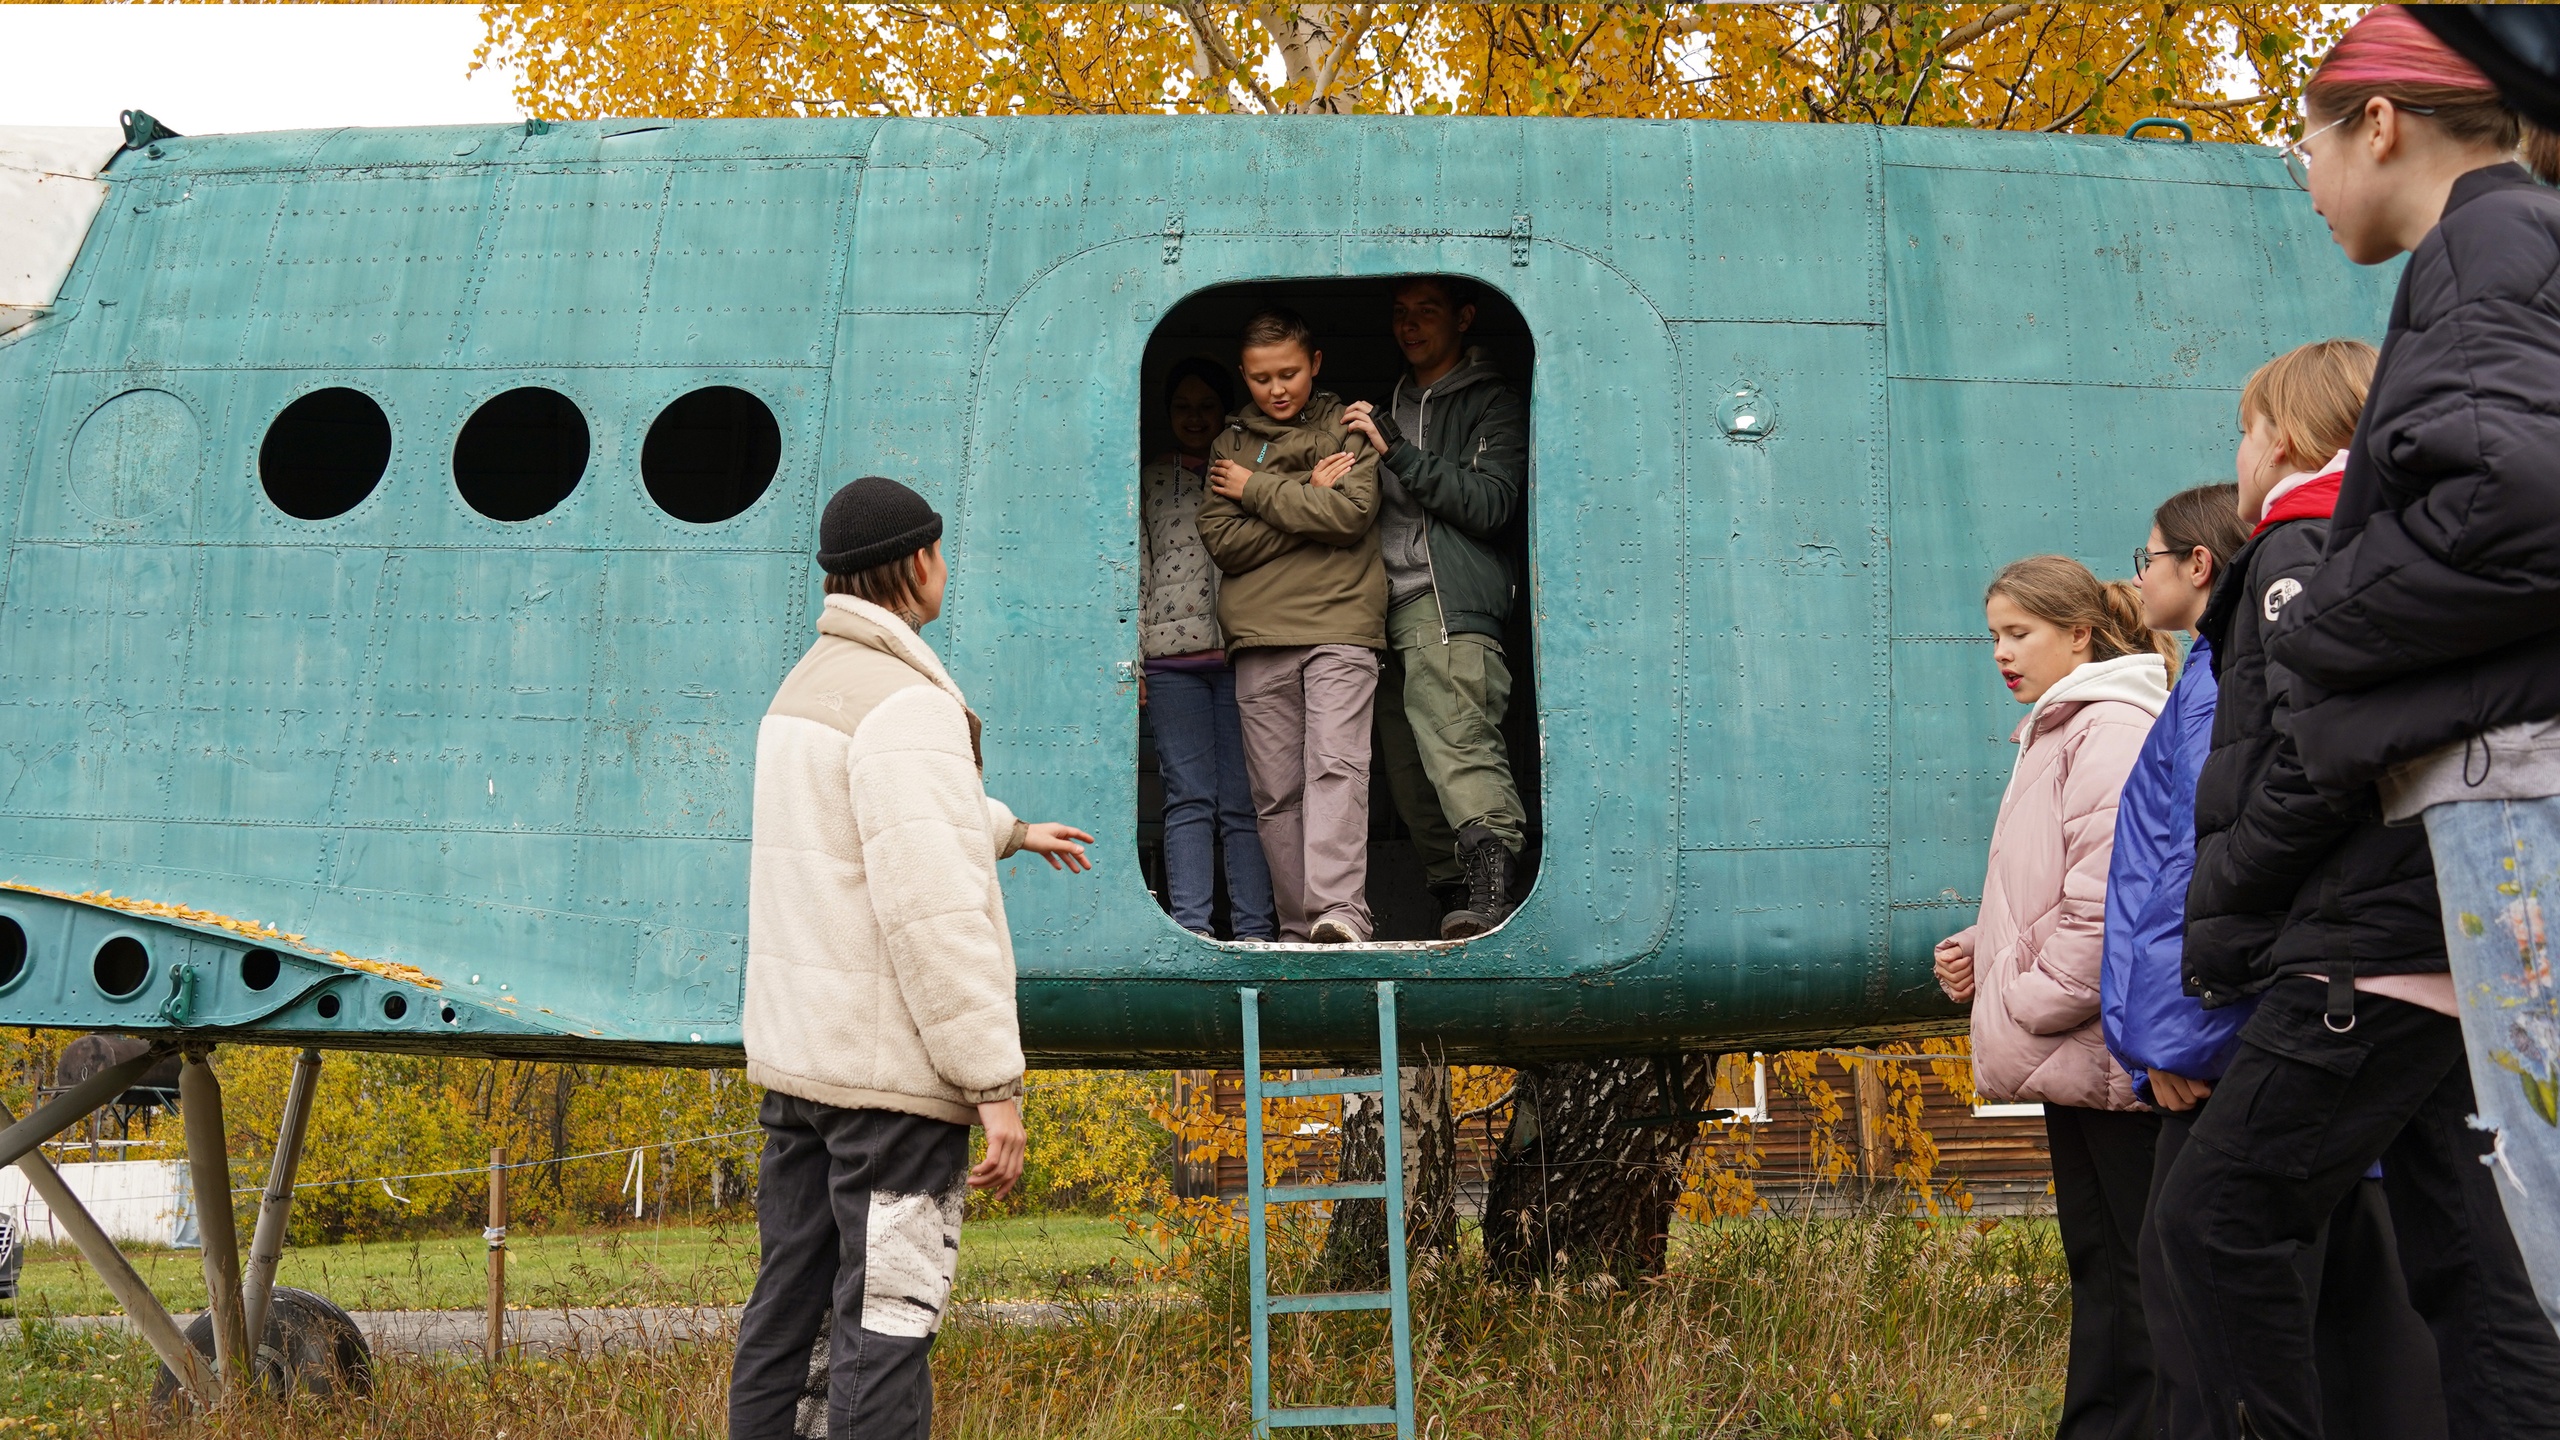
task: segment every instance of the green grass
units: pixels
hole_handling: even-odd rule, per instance
[[[1938,1224],[1873,1217],[1816,1221],[1757,1220],[1696,1227],[1684,1233],[1667,1275],[1631,1288],[1567,1284],[1521,1292],[1488,1281],[1472,1248],[1418,1273],[1413,1291],[1423,1433],[1452,1440],[2033,1440],[2050,1435],[2059,1406],[2068,1301],[2059,1244],[2050,1223]],[[730,1356],[722,1343],[510,1366],[494,1376],[455,1360],[385,1360],[371,1402],[248,1407],[201,1425],[154,1433],[140,1422],[141,1367],[50,1333],[0,1354],[0,1414],[45,1383],[59,1431],[138,1440],[489,1440],[717,1440]],[[1159,1291],[1113,1306],[1079,1306],[1065,1323],[1023,1327],[963,1312],[947,1326],[935,1351],[935,1440],[1224,1440],[1246,1432],[1247,1375],[1232,1254],[1218,1253],[1199,1276],[1198,1297]],[[1374,1401],[1389,1392],[1380,1322],[1372,1316],[1299,1317],[1277,1337],[1275,1396],[1285,1402]],[[48,1356],[45,1381],[12,1377],[19,1354]]]
[[[90,1436],[109,1429],[112,1419],[142,1406],[158,1363],[141,1340],[120,1332],[95,1332],[64,1327],[39,1318],[25,1321],[10,1335],[0,1338],[0,1440],[14,1440],[23,1436]]]
[[[616,1228],[591,1232],[511,1235],[508,1246],[509,1303],[532,1307],[743,1303],[752,1285],[757,1259],[757,1235],[750,1225]],[[957,1290],[962,1301],[1043,1298],[1066,1290],[1123,1287],[1134,1251],[1118,1220],[1077,1216],[1033,1216],[970,1221],[964,1231]],[[279,1267],[279,1283],[314,1291],[351,1310],[480,1308],[486,1304],[487,1250],[479,1235],[287,1249]],[[90,1266],[68,1247],[35,1247],[28,1254],[17,1302],[0,1302],[0,1315],[63,1316],[109,1313],[118,1309]],[[126,1254],[173,1313],[201,1309],[204,1291],[199,1252],[127,1247]]]

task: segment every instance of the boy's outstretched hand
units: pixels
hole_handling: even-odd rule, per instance
[[[1028,823],[1020,849],[1045,856],[1052,868],[1076,872],[1089,871],[1092,867],[1084,847],[1094,842],[1092,835],[1069,826],[1053,822]]]
[[[1001,1199],[1011,1191],[1022,1173],[1027,1152],[1027,1137],[1018,1100],[1011,1098],[977,1105],[978,1118],[988,1137],[984,1156],[967,1174],[969,1187],[990,1191],[992,1199]]]
[[[1253,473],[1250,468],[1230,459],[1221,458],[1211,462],[1207,473],[1210,487],[1214,493],[1231,501],[1241,501],[1247,484]]]
[[[1345,450],[1324,458],[1318,462],[1311,476],[1311,484],[1321,488],[1332,488],[1357,464],[1357,457]]]

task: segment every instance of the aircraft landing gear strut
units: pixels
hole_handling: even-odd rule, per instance
[[[167,1053],[164,1046],[105,1070],[20,1121],[0,1106],[0,1164],[15,1163],[162,1363],[151,1394],[153,1411],[166,1413],[181,1404],[209,1409],[243,1384],[278,1395],[297,1388],[318,1394],[367,1393],[371,1378],[369,1349],[350,1316],[318,1295],[273,1284],[290,1216],[293,1190],[321,1065],[320,1052],[306,1048],[294,1063],[267,1183],[261,1196],[245,1274],[240,1263],[220,1083],[207,1062],[209,1047],[188,1048],[180,1070],[180,1105],[210,1304],[183,1331],[39,1147],[121,1093]]]

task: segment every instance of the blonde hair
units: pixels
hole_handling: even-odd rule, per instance
[[[2091,661],[2103,661],[2144,653],[2159,654],[2175,679],[2179,649],[2168,634],[2151,630],[2144,621],[2138,586],[2129,581],[2101,582],[2088,567],[2069,557],[2049,554],[2026,557],[2006,565],[1986,589],[1985,602],[1994,596],[2003,596],[2034,617],[2067,629],[2085,627],[2091,631]]]
[[[2355,339],[2330,339],[2301,346],[2265,363],[2245,382],[2238,411],[2244,429],[2253,413],[2264,417],[2273,424],[2292,464],[2302,470],[2315,470],[2351,442],[2363,409],[2379,354],[2371,344]]]

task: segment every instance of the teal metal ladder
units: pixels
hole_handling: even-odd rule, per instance
[[[1345,1425],[1394,1425],[1398,1440],[1414,1440],[1414,1396],[1404,1223],[1405,1203],[1394,981],[1377,983],[1380,1074],[1263,1083],[1257,988],[1241,988],[1251,1324],[1251,1402],[1256,1440],[1267,1440],[1274,1429]],[[1274,1410],[1270,1403],[1270,1319],[1275,1314],[1388,1310],[1395,1377],[1393,1405],[1308,1407]],[[1385,1206],[1389,1280],[1386,1291],[1270,1294],[1267,1267],[1267,1205],[1380,1198]],[[1270,1186],[1265,1182],[1263,1103],[1268,1098],[1376,1093],[1382,1098],[1383,1181]]]

